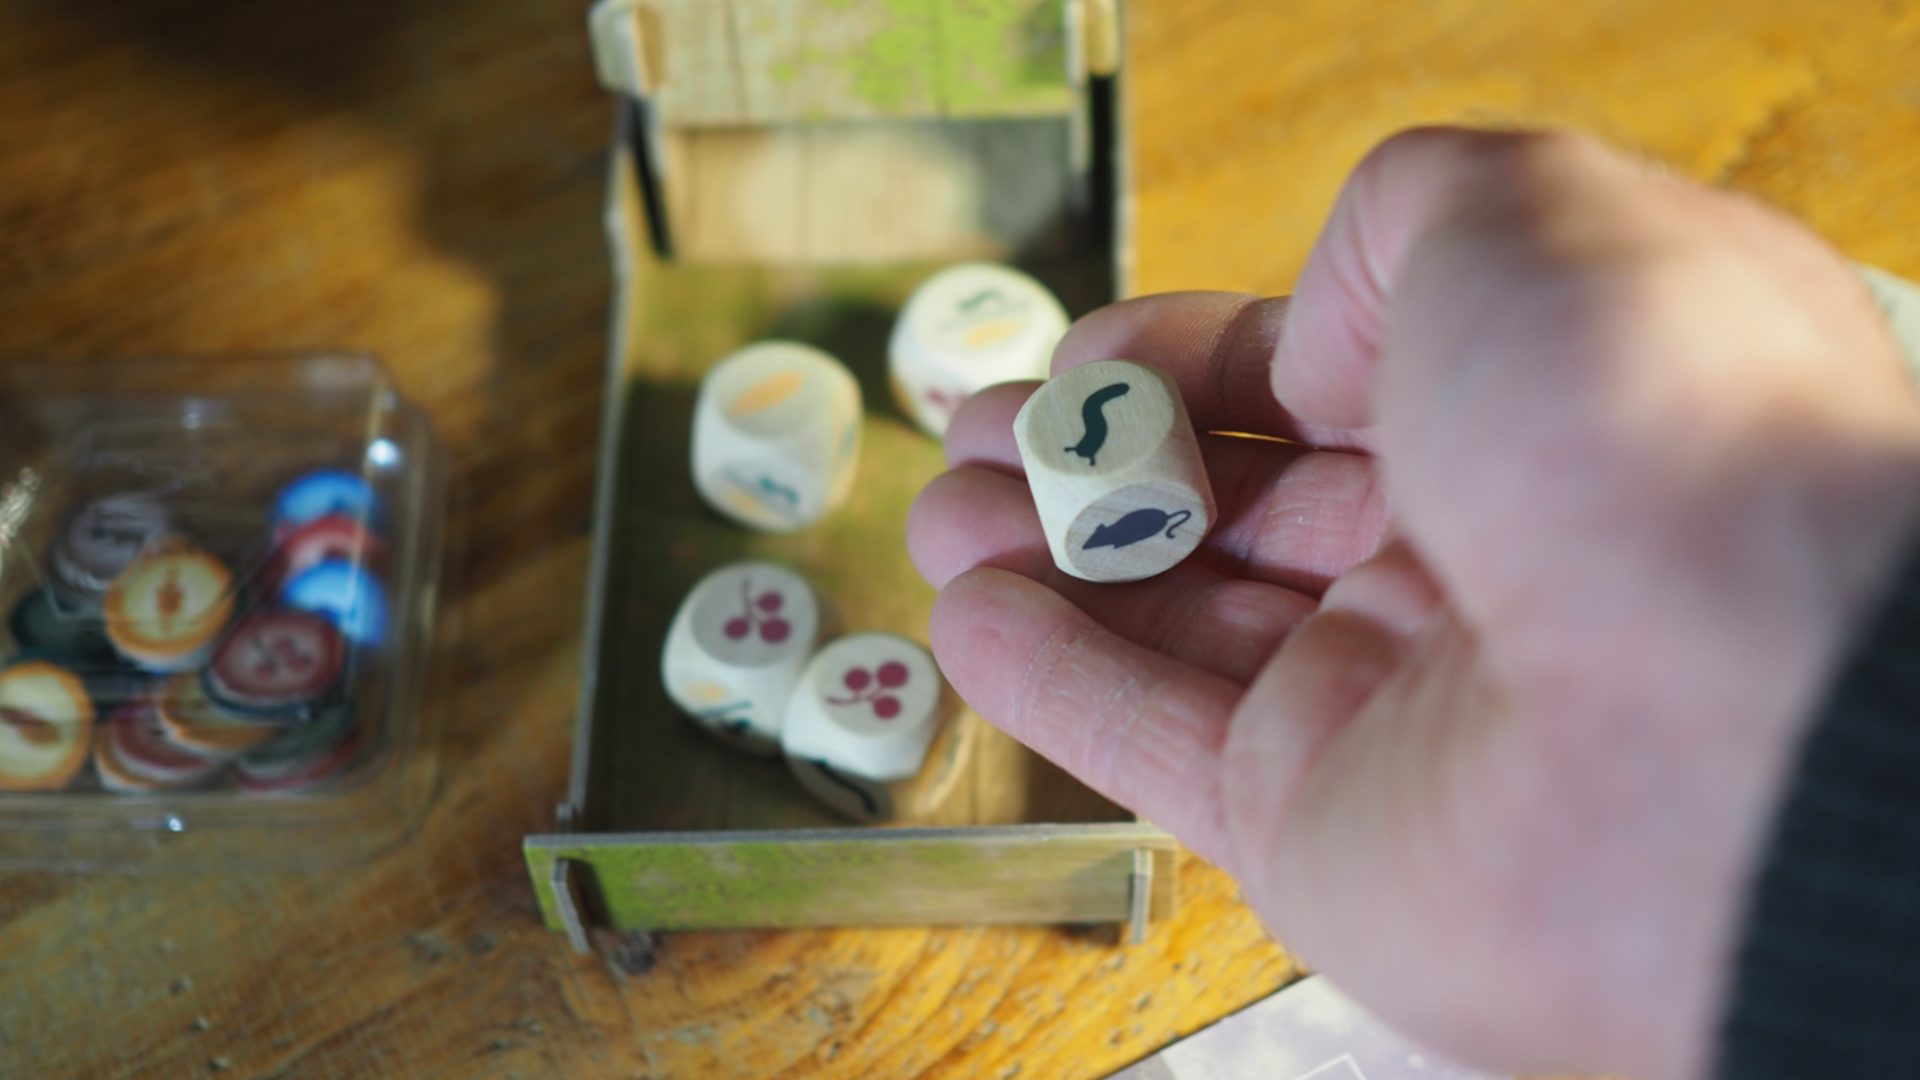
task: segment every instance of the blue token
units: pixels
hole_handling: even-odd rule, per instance
[[[281,600],[290,606],[314,612],[334,623],[345,637],[357,645],[372,647],[384,643],[388,629],[389,611],[383,585],[371,572],[351,562],[336,559],[324,561],[298,574],[282,587]]]
[[[359,475],[339,469],[322,469],[306,474],[285,487],[276,498],[271,524],[276,532],[291,529],[324,516],[343,515],[371,524],[375,517],[376,497],[370,485]]]

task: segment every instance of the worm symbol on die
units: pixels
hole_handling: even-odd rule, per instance
[[[1084,457],[1089,465],[1097,465],[1096,456],[1108,438],[1108,425],[1102,411],[1107,402],[1127,394],[1131,387],[1125,383],[1115,383],[1095,391],[1088,396],[1082,405],[1082,418],[1086,431],[1078,444],[1063,448],[1067,452]]]
[[[1193,517],[1192,510],[1182,509],[1171,513],[1153,508],[1143,508],[1129,513],[1111,524],[1098,525],[1083,546],[1083,550],[1104,547],[1123,548],[1156,536],[1164,528],[1166,538],[1174,538],[1176,529]]]

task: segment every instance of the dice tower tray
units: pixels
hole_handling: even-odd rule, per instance
[[[916,285],[947,264],[986,257],[1016,265],[1048,284],[1075,317],[1124,294],[1127,249],[1115,7],[1101,0],[1023,0],[965,42],[948,31],[962,4],[794,3],[741,0],[603,1],[592,15],[600,77],[620,98],[606,218],[616,276],[582,685],[571,784],[554,833],[526,837],[523,850],[547,925],[587,950],[592,932],[827,925],[1126,922],[1136,937],[1176,903],[1175,842],[979,721],[971,759],[955,791],[932,813],[887,827],[852,826],[808,796],[779,761],[744,757],[703,734],[677,712],[659,681],[659,656],[675,606],[705,571],[746,558],[774,560],[805,573],[836,610],[842,630],[888,630],[924,643],[934,593],[914,572],[903,544],[906,512],[919,489],[943,468],[941,448],[902,414],[887,383],[886,342],[896,313]],[[770,336],[805,341],[841,358],[860,379],[865,405],[862,464],[848,505],[790,536],[763,536],[723,520],[699,501],[689,471],[693,395],[706,368],[741,345]],[[832,175],[887,179],[906,208],[944,196],[940,227],[860,201],[866,180],[822,188]],[[759,32],[752,56],[705,33],[714,18]],[[769,99],[751,93],[767,71],[811,89]],[[986,70],[980,50],[1011,50],[1023,63]],[[900,49],[926,51],[929,64],[898,66]],[[704,78],[714,65],[737,69],[732,82]],[[807,56],[798,76],[780,56]]]

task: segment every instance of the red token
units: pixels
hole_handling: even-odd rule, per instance
[[[210,775],[220,767],[221,761],[195,754],[169,741],[150,699],[137,699],[122,705],[110,718],[111,744],[117,763],[124,771],[147,781],[164,785],[181,785],[194,783]]]
[[[360,734],[354,733],[337,746],[334,750],[302,771],[291,775],[260,776],[252,773],[243,765],[238,767],[234,785],[240,790],[251,793],[288,793],[303,790],[317,785],[332,778],[358,754],[362,741]]]
[[[341,677],[347,660],[345,641],[335,626],[322,616],[302,610],[286,609],[258,612],[237,625],[216,650],[208,669],[208,687],[219,701],[244,709],[268,711],[301,707],[325,697]]]
[[[345,514],[331,514],[308,521],[278,538],[274,552],[265,568],[261,591],[265,595],[276,595],[281,584],[296,577],[304,571],[327,560],[339,560],[377,570],[384,559],[385,545],[359,518]]]

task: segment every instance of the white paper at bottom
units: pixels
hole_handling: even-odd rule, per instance
[[[1492,1075],[1469,1070],[1415,1046],[1365,1012],[1323,978],[1316,975],[1303,980],[1113,1075],[1109,1080],[1496,1080]]]

